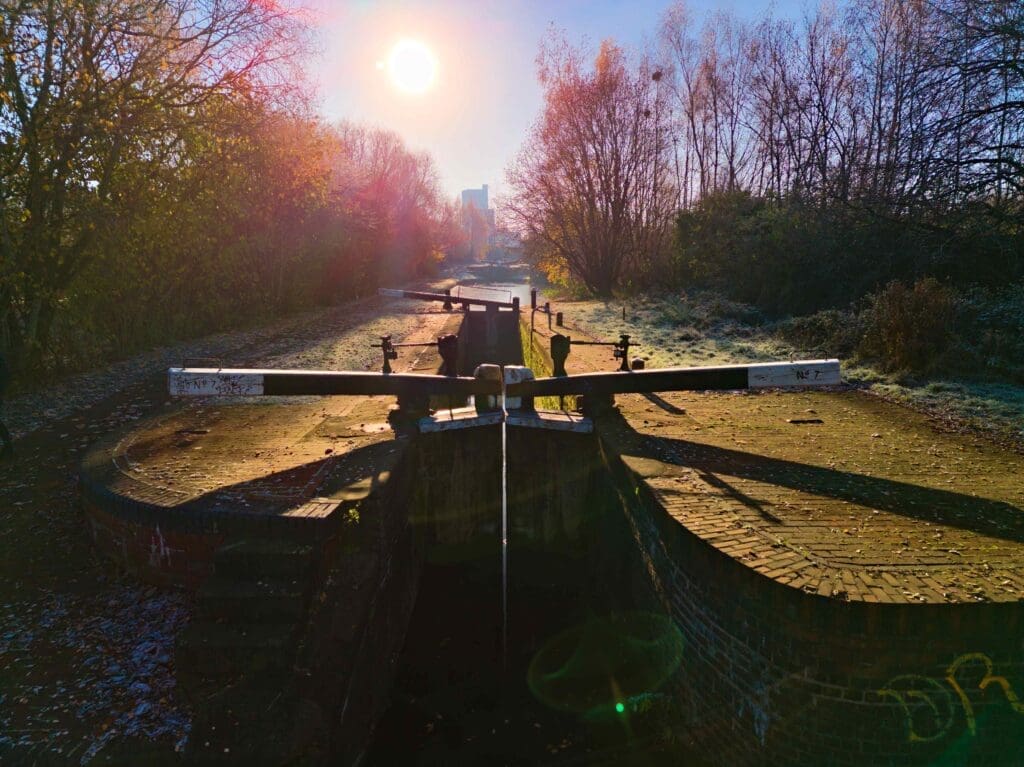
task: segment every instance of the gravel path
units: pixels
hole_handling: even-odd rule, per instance
[[[228,366],[322,367],[359,370],[376,367],[378,354],[368,346],[376,336],[391,332],[397,342],[417,324],[416,316],[436,310],[431,304],[417,304],[372,296],[339,306],[318,309],[258,328],[217,334],[153,350],[12,398],[6,402],[6,421],[16,439],[33,432],[48,422],[72,416],[131,385],[137,384],[189,359],[206,359]],[[429,288],[442,288],[453,282],[449,279],[432,283]]]

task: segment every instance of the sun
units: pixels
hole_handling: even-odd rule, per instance
[[[402,91],[413,94],[425,93],[433,84],[437,71],[437,61],[431,50],[422,42],[411,39],[402,39],[392,48],[387,60],[387,70],[395,87]]]

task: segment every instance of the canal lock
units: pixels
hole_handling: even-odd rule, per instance
[[[388,559],[375,603],[362,622],[363,640],[343,647],[357,658],[341,675],[348,682],[344,697],[338,699],[325,753],[330,764],[620,764],[635,759],[644,764],[682,752],[672,736],[673,703],[663,688],[681,659],[682,639],[672,622],[655,608],[631,531],[595,435],[509,427],[507,435],[507,572],[503,573],[501,538],[502,445],[500,424],[415,436],[393,478],[402,489],[386,509],[395,526],[377,537],[377,557]],[[483,363],[544,365],[522,329],[516,313],[466,312],[460,331],[460,372],[466,373]],[[358,736],[373,726],[373,737],[367,742]]]

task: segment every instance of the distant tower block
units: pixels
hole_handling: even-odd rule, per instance
[[[484,183],[480,189],[464,189],[461,194],[463,208],[468,207],[471,203],[478,211],[485,211],[489,209],[488,192],[488,185]]]
[[[465,189],[461,191],[462,221],[462,226],[469,238],[471,251],[479,257],[486,253],[491,239],[496,231],[495,211],[489,207],[488,190],[488,185],[484,183],[480,189]]]

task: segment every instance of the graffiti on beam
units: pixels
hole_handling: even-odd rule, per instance
[[[1024,703],[1019,698],[1010,682],[1003,676],[994,674],[994,662],[984,653],[967,653],[957,657],[947,668],[944,678],[940,681],[934,678],[920,675],[900,675],[893,678],[881,689],[877,690],[878,696],[895,699],[903,710],[910,742],[924,743],[934,741],[946,735],[953,726],[957,708],[962,709],[968,732],[972,735],[976,735],[977,727],[974,707],[958,678],[963,667],[970,664],[982,664],[984,673],[976,688],[981,692],[994,685],[1000,688],[1006,701],[1015,712],[1024,715]]]

